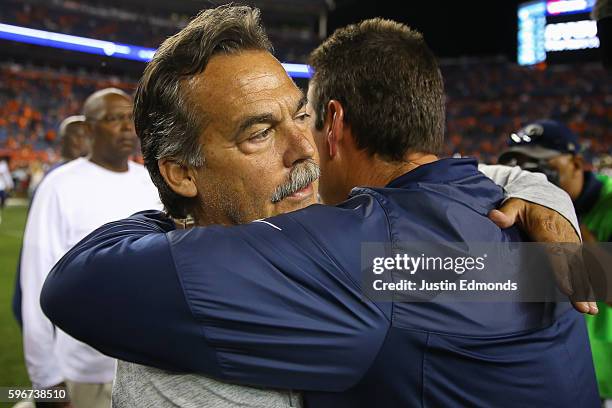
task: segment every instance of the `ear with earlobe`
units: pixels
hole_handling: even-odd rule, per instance
[[[197,197],[197,187],[195,182],[195,178],[192,171],[188,167],[169,159],[160,159],[158,162],[158,167],[163,178],[170,188],[176,193],[184,197]]]
[[[327,104],[325,123],[329,124],[326,131],[326,139],[328,146],[330,158],[332,158],[336,156],[338,152],[338,146],[344,136],[344,109],[340,102],[332,99]]]

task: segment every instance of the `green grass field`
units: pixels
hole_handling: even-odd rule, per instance
[[[29,387],[30,384],[24,364],[21,332],[13,316],[11,307],[15,281],[16,266],[21,245],[27,210],[26,207],[6,207],[3,213],[0,228],[0,387],[12,386]],[[13,404],[0,403],[0,407],[7,407]]]

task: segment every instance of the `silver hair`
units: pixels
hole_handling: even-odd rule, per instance
[[[319,178],[320,174],[320,168],[314,160],[310,159],[296,165],[290,172],[288,179],[285,183],[277,187],[271,199],[272,203],[276,203],[304,188]]]
[[[176,108],[185,117],[185,121],[179,125],[176,122],[178,118],[170,115],[166,116],[158,116],[156,121],[152,122],[152,127],[157,129],[156,135],[159,142],[155,156],[156,160],[165,159],[172,159],[184,165],[197,168],[203,166],[205,161],[202,151],[202,147],[197,136],[199,131],[195,129],[200,128],[196,113],[196,109],[188,109],[186,106],[186,98],[183,97],[180,82],[176,82],[167,89],[170,98],[175,100],[177,105]],[[181,130],[181,126],[184,126],[187,134],[192,135],[191,138],[178,137],[177,130]]]

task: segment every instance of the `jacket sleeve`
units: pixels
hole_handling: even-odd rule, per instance
[[[187,230],[164,232],[152,220],[141,214],[103,227],[86,238],[68,253],[55,267],[45,283],[41,300],[44,311],[63,330],[106,354],[120,359],[171,370],[194,372],[233,382],[268,387],[340,391],[356,383],[370,365],[384,340],[389,324],[387,313],[372,302],[363,299],[359,285],[291,214],[236,227],[198,227]]]
[[[545,175],[524,170],[517,166],[512,167],[501,165],[487,165],[479,164],[479,170],[504,189],[505,195],[505,200],[512,198],[519,198],[552,209],[564,217],[571,223],[579,237],[581,236],[579,225],[572,201],[568,194],[563,190],[548,181]]]

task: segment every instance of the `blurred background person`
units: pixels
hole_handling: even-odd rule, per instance
[[[566,191],[572,199],[580,224],[584,242],[612,242],[612,177],[588,170],[587,164],[581,152],[582,148],[575,133],[561,123],[553,120],[538,120],[511,134],[508,142],[510,147],[499,156],[499,164],[518,165],[524,169],[544,173],[548,179]],[[601,398],[612,402],[612,308],[603,302],[598,302],[599,315],[586,317],[597,376]]]
[[[612,238],[612,179],[608,176],[591,171],[582,153],[583,150],[576,134],[562,123],[552,120],[537,120],[511,134],[508,143],[510,147],[501,154],[498,160],[499,164],[518,165],[524,169],[544,173],[549,180],[566,191],[572,199],[581,224],[582,231],[587,237],[592,235],[595,240],[602,242],[610,242]]]
[[[597,172],[608,176],[612,176],[612,156],[608,155],[606,155],[598,159],[596,164]]]
[[[24,350],[29,375],[34,388],[46,388],[66,384],[74,408],[110,407],[111,386],[115,371],[115,361],[54,328],[41,312],[39,301],[40,291],[45,278],[53,265],[70,248],[90,232],[107,222],[124,217],[138,211],[160,207],[159,197],[144,167],[128,160],[136,143],[132,114],[132,99],[124,92],[113,87],[93,93],[84,104],[85,121],[92,140],[90,157],[76,159],[49,174],[41,183],[32,202],[24,236],[20,284],[23,296],[22,307]]]
[[[28,169],[30,176],[28,187],[28,193],[29,197],[33,197],[35,191],[37,187],[40,183],[45,175],[45,171],[44,171],[42,162],[38,160],[34,160],[29,163]]]
[[[54,164],[43,174],[42,166],[40,162],[33,162],[30,166],[30,181],[28,187],[30,194],[30,198],[34,196],[35,189],[42,180],[45,175],[58,168],[64,164],[77,158],[87,156],[90,151],[90,147],[91,143],[87,126],[85,122],[85,117],[81,115],[74,115],[66,118],[61,122],[58,131],[61,145],[60,149],[61,155],[60,160]],[[22,327],[21,306],[21,302],[22,296],[20,284],[20,268],[21,252],[20,252],[15,279],[15,287],[13,295],[12,306],[13,314],[19,326]],[[35,163],[38,167],[38,172],[32,169]]]
[[[62,165],[77,158],[87,156],[90,152],[91,142],[84,115],[74,115],[68,117],[61,122],[58,132],[60,140],[60,160],[51,166],[47,172],[48,173]]]
[[[2,216],[6,202],[9,192],[13,189],[14,185],[11,173],[9,167],[8,162],[6,157],[0,157],[0,224],[2,221]]]

